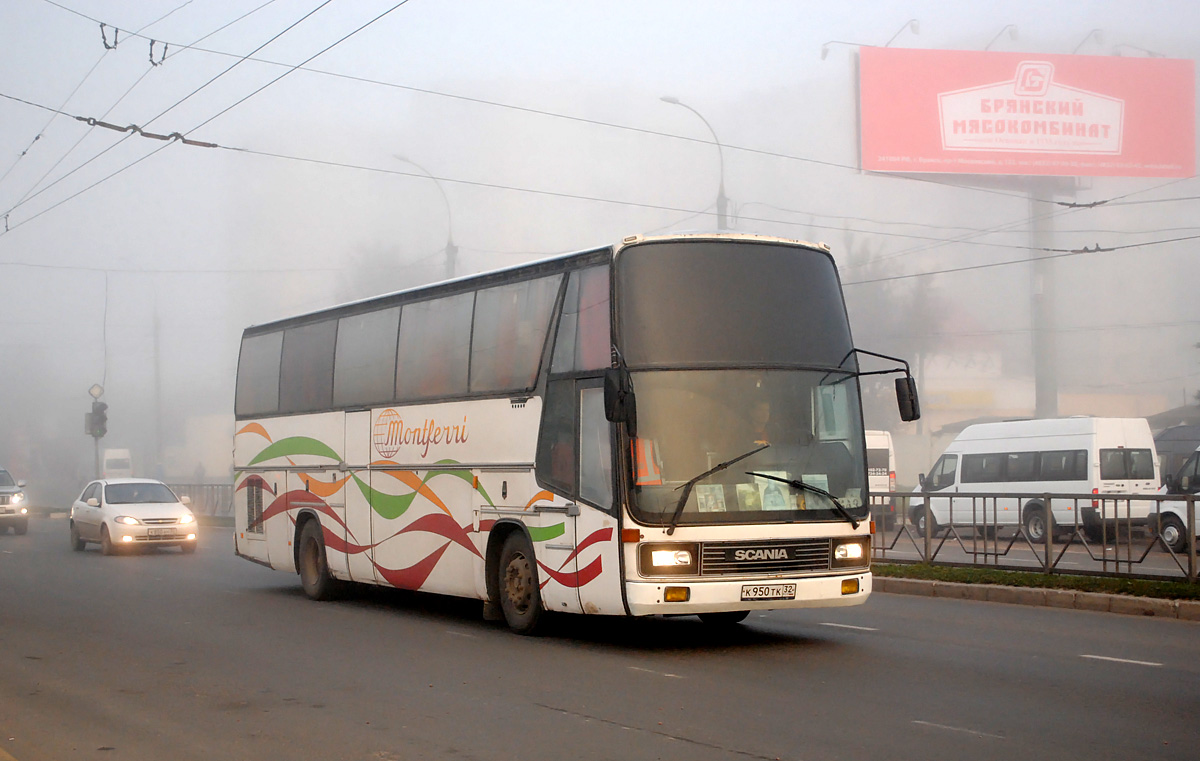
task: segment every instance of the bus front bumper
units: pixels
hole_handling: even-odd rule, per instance
[[[685,615],[714,612],[819,607],[838,607],[859,605],[865,602],[872,589],[872,576],[868,569],[849,574],[814,578],[773,578],[765,580],[732,580],[686,579],[655,581],[632,581],[627,584],[627,600],[630,613],[635,616],[652,615]],[[778,587],[795,586],[795,595],[789,599],[742,599],[748,593],[779,592]],[[668,589],[687,588],[687,600],[676,602],[665,601]],[[856,581],[857,591],[850,591]],[[762,586],[775,589],[761,590]]]

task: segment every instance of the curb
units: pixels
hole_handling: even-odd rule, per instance
[[[1190,621],[1200,621],[1200,601],[1178,600],[1065,590],[1017,587],[982,584],[972,584],[874,576],[873,591],[879,592],[1035,606],[1115,613],[1119,614],[1164,617]]]

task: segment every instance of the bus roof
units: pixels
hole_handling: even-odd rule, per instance
[[[245,336],[301,325],[336,315],[341,316],[350,315],[412,300],[416,296],[429,298],[485,287],[494,281],[498,284],[510,280],[515,273],[550,274],[593,261],[597,262],[610,258],[622,249],[639,244],[688,240],[720,240],[783,244],[803,247],[829,254],[829,247],[825,244],[757,234],[722,232],[690,232],[659,235],[632,235],[624,237],[619,244],[563,253],[529,262],[378,295],[250,326],[243,331]]]

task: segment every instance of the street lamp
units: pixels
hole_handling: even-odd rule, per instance
[[[906,29],[910,29],[914,35],[919,35],[919,21],[916,19],[910,19],[893,35],[883,47],[889,47],[892,42]]]
[[[843,45],[855,47],[875,47],[864,43],[853,42],[840,40],[831,40],[822,44],[820,54],[821,60],[825,60],[829,53],[830,45]],[[903,32],[907,29],[911,29],[914,35],[919,34],[919,21],[916,19],[909,19],[882,47],[886,48]]]
[[[727,199],[724,186],[724,173],[723,150],[720,141],[711,125],[700,112],[672,96],[663,96],[659,99],[666,103],[679,106],[692,112],[702,121],[711,133],[718,150],[719,162],[719,182],[717,200],[717,225],[719,231],[729,229],[727,222]]]
[[[1145,54],[1146,57],[1152,57],[1167,58],[1166,54],[1154,51],[1141,47],[1124,43],[1119,43],[1113,47],[1114,54],[1118,56],[1122,56],[1121,49],[1128,49],[1138,51]]]
[[[1080,49],[1090,40],[1094,38],[1097,43],[1102,43],[1102,30],[1098,28],[1091,30],[1075,48],[1072,52],[1072,55],[1077,54]]]
[[[983,50],[986,51],[1006,33],[1004,32],[1008,32],[1010,39],[1014,40],[1018,39],[1018,27],[1014,24],[1008,24],[1002,28],[992,40],[988,44],[984,46]]]
[[[446,263],[446,279],[451,279],[455,276],[456,260],[458,248],[453,241],[452,233],[453,229],[451,207],[443,186],[439,179],[433,175],[421,165],[403,155],[394,154],[394,158],[409,164],[418,169],[434,182],[443,200],[447,216],[447,241],[445,245]]]

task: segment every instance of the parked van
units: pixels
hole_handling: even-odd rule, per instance
[[[104,449],[102,458],[101,477],[106,479],[113,478],[131,478],[133,475],[130,452],[128,449]]]
[[[1160,514],[1157,521],[1152,520],[1152,526],[1156,528],[1166,543],[1176,554],[1187,550],[1187,503],[1182,500],[1177,501],[1164,501],[1160,506]],[[1164,479],[1166,483],[1164,491],[1168,494],[1193,495],[1200,497],[1200,447],[1198,447],[1182,465],[1177,473]],[[1200,536],[1200,499],[1196,503],[1196,523],[1197,535]]]
[[[947,495],[949,499],[930,499],[934,536],[940,528],[950,524],[972,526],[1023,526],[1030,541],[1044,541],[1046,527],[1045,507],[1037,494],[1155,494],[1159,487],[1158,461],[1149,425],[1145,419],[1073,417],[979,424],[966,427],[945,450],[919,488],[927,494]],[[1074,509],[1090,539],[1101,535],[1101,520],[1126,519],[1126,502],[1108,503],[1061,500],[1053,503],[1052,528],[1075,526]],[[1134,525],[1145,524],[1155,505],[1150,501],[1132,501],[1128,507],[1129,517]],[[924,501],[915,499],[909,515],[921,536],[926,531]],[[952,498],[956,492],[983,493],[1012,493],[1020,497],[987,499]]]
[[[889,494],[896,490],[896,476],[895,453],[890,432],[884,431],[866,430],[865,434],[866,444],[866,461],[872,520],[881,528],[889,529],[895,524],[896,508],[895,498]]]

